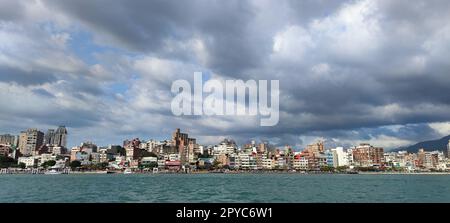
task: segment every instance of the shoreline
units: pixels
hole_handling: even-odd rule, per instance
[[[238,175],[245,175],[252,174],[250,175],[267,174],[281,174],[304,175],[450,175],[450,172],[361,172],[363,171],[355,172],[340,172],[336,173],[332,172],[304,172],[282,171],[231,171],[227,172],[213,171],[208,171],[188,172],[190,173],[182,172],[165,172],[161,171],[156,173],[150,172],[138,172],[126,173],[119,171],[112,172],[104,171],[81,171],[59,172],[51,174],[44,172],[34,172],[25,171],[23,172],[1,172],[0,176],[3,175],[131,175],[169,175],[173,174],[182,175],[215,174]]]

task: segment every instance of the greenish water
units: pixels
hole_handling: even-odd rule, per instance
[[[0,202],[143,202],[303,202],[446,202],[450,202],[450,175],[311,175],[289,174],[231,174],[163,175],[130,175],[114,174],[112,175],[0,175]]]

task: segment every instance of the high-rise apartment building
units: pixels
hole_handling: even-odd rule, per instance
[[[54,143],[55,130],[53,129],[48,129],[48,130],[45,135],[44,138],[44,144],[47,145],[53,145]]]
[[[313,144],[307,145],[306,150],[313,154],[323,153],[324,151],[324,143],[321,141]]]
[[[192,144],[192,146],[196,144],[196,139],[187,137],[189,135],[185,133],[181,133],[179,128],[177,128],[175,132],[172,135],[172,144],[175,148],[178,153],[180,154],[182,163],[183,163],[187,160],[188,156],[188,148],[189,144]]]
[[[66,148],[67,146],[67,128],[66,130],[65,126],[59,126],[56,131],[53,129],[49,129],[46,133],[44,139],[44,144],[49,145],[62,147]]]
[[[17,146],[17,136],[8,134],[3,134],[5,135],[0,135],[0,144],[15,146]]]
[[[364,143],[352,148],[352,153],[354,165],[355,164],[363,167],[380,166],[384,163],[384,149],[380,147],[374,147],[369,144],[364,144]]]
[[[19,138],[19,150],[21,154],[26,156],[28,155],[32,155],[39,147],[43,145],[44,139],[44,133],[36,129],[28,129],[28,130],[21,132]]]
[[[66,126],[59,126],[54,135],[54,137],[53,144],[57,146],[65,147],[66,149],[67,145],[67,135],[68,133],[66,128],[64,127]]]

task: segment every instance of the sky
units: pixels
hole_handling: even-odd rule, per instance
[[[240,1],[191,1],[59,0],[0,0],[0,133],[16,134],[28,128],[37,128],[43,131],[62,125],[67,126],[69,133],[69,146],[79,145],[82,141],[92,141],[98,145],[121,144],[123,140],[136,137],[146,140],[170,138],[175,128],[180,128],[202,144],[215,144],[226,138],[231,138],[242,144],[254,139],[265,141],[278,146],[291,145],[298,149],[317,140],[324,140],[328,146],[346,146],[366,142],[389,149],[437,138],[450,134],[450,21],[450,2],[445,0],[398,0],[326,1],[322,0]],[[202,72],[215,79],[280,80],[280,116],[278,126],[260,127],[258,117],[212,116],[174,116],[171,111],[171,101],[175,95],[171,91],[172,82],[179,79],[192,81],[194,72]]]

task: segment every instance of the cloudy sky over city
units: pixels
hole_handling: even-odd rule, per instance
[[[74,1],[48,0],[22,1],[0,0],[0,133],[17,133],[31,127],[44,130],[66,124],[69,131],[69,145],[73,146],[87,140],[103,145],[119,143],[128,138],[166,139],[177,126],[205,145],[216,143],[225,138],[232,138],[242,144],[252,139],[268,141],[276,145],[290,144],[300,148],[317,139],[323,139],[330,145],[348,145],[365,141],[389,149],[428,139],[435,139],[450,134],[450,1],[368,0],[364,1],[324,1],[320,0],[290,1],[133,1],[88,0]],[[260,127],[259,117],[213,116],[188,117],[172,115],[170,106],[174,95],[170,90],[172,82],[178,79],[192,80],[196,71],[202,72],[210,78],[253,80],[280,80],[280,118],[278,126]]]

